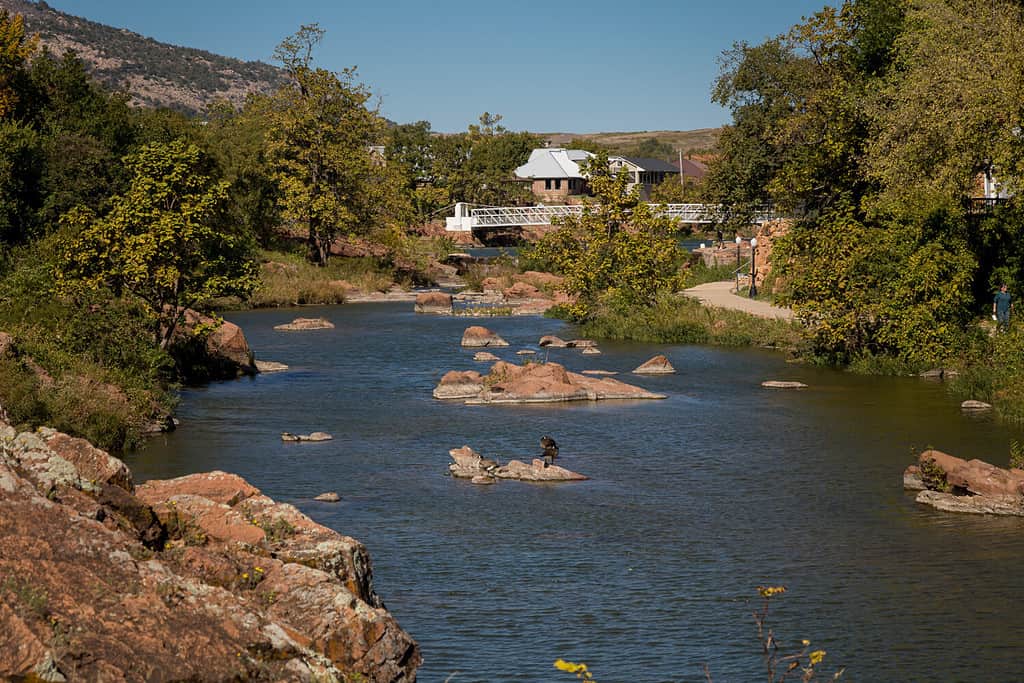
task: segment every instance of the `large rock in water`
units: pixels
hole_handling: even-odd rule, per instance
[[[493,365],[488,376],[481,376],[475,372],[448,372],[434,391],[434,398],[452,398],[467,399],[466,404],[503,403],[531,403],[602,400],[607,399],[660,399],[666,397],[610,378],[590,377],[566,371],[562,365],[555,363],[528,363],[522,366],[500,361]]]
[[[434,292],[424,292],[417,295],[415,302],[414,311],[417,313],[450,315],[453,311],[452,294],[436,291]]]
[[[931,448],[921,453],[918,459],[919,464],[908,467],[904,474],[905,488],[916,489],[918,481],[923,489],[917,496],[917,501],[948,511],[1024,516],[1024,470],[1000,468],[989,463],[975,459],[967,461]]]
[[[479,372],[473,371],[450,371],[443,376],[438,385],[433,391],[433,397],[439,399],[462,399],[475,398],[483,388],[483,379]]]
[[[665,355],[656,355],[633,370],[633,374],[674,374],[676,371]]]
[[[242,330],[236,325],[227,321],[220,321],[190,309],[185,311],[184,318],[175,330],[169,349],[182,369],[187,381],[205,381],[213,379],[227,379],[245,375],[251,375],[257,372],[252,353]],[[206,335],[197,335],[196,330],[214,328]]]
[[[121,462],[81,441],[50,430],[19,433],[5,424],[0,427],[0,680],[102,681],[361,680],[385,683],[414,681],[420,658],[418,647],[385,610],[373,589],[369,557],[361,544],[313,522],[292,506],[272,501],[239,476],[215,472],[132,486],[131,475]]]
[[[461,346],[466,347],[500,347],[509,346],[508,342],[495,333],[484,327],[480,326],[470,326],[465,330],[461,342]]]

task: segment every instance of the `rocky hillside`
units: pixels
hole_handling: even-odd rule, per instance
[[[219,471],[136,485],[125,464],[86,442],[47,428],[21,433],[0,422],[0,681],[364,681],[368,683],[412,683],[421,659],[418,646],[383,607],[373,588],[370,559],[362,543],[314,523],[291,505],[276,503],[239,477]]]
[[[621,153],[626,153],[647,141],[652,140],[673,150],[680,150],[691,158],[702,159],[707,158],[712,150],[716,147],[721,128],[708,128],[686,131],[650,131],[628,132],[577,133],[545,133],[539,134],[554,146],[562,146],[574,139],[592,140]],[[674,161],[673,155],[665,160]],[[664,155],[654,154],[659,158]]]
[[[191,114],[202,113],[213,101],[227,99],[239,105],[251,92],[269,92],[281,84],[284,78],[279,69],[261,62],[245,62],[194,49],[165,44],[126,30],[114,28],[55,10],[42,1],[37,3],[26,0],[0,0],[0,8],[24,16],[27,30],[39,35],[41,44],[57,55],[73,49],[97,79],[114,89],[129,92],[135,105],[166,107]]]

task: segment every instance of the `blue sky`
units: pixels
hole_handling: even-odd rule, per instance
[[[710,86],[718,72],[718,56],[736,41],[758,42],[783,31],[824,6],[824,0],[729,0],[632,2],[628,0],[481,2],[430,0],[175,0],[47,0],[55,9],[166,41],[243,59],[270,61],[275,45],[304,24],[317,22],[327,33],[315,57],[319,66],[334,70],[357,65],[360,79],[380,96],[382,113],[399,124],[427,119],[438,132],[462,131],[485,111],[501,114],[508,129],[538,132],[583,132],[699,129],[727,123],[728,113],[710,102]]]

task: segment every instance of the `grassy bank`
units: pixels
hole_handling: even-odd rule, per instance
[[[260,283],[249,301],[237,303],[256,308],[299,305],[343,303],[348,295],[354,292],[386,291],[395,281],[394,271],[381,266],[377,259],[370,257],[332,258],[325,267],[315,266],[301,255],[277,251],[263,251],[261,255]]]
[[[694,300],[675,295],[662,296],[651,308],[623,311],[608,310],[582,325],[581,332],[586,337],[656,343],[674,343],[711,344],[736,347],[753,346],[787,349],[797,349],[801,339],[800,327],[792,322],[759,318],[742,312],[706,307]]]

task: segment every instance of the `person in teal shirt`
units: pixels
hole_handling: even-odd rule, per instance
[[[1002,283],[1000,289],[995,295],[993,303],[993,312],[994,316],[997,321],[997,330],[1005,332],[1009,326],[1010,314],[1013,307],[1011,296],[1008,292],[1007,284]]]

